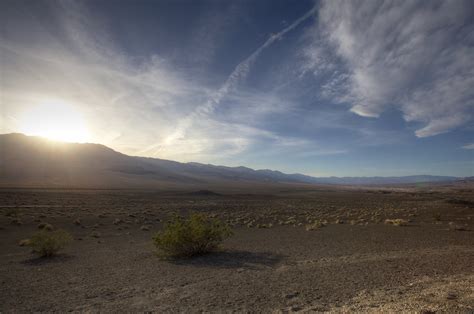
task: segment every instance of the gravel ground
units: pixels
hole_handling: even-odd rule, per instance
[[[453,191],[439,193],[417,192],[337,191],[320,191],[271,195],[172,195],[147,192],[99,191],[40,191],[0,190],[0,250],[0,312],[25,311],[111,311],[204,312],[235,311],[239,312],[400,311],[474,311],[474,234],[472,192]],[[170,214],[187,210],[204,211],[221,218],[234,225],[235,235],[224,242],[219,252],[189,260],[163,261],[156,256],[151,238]],[[18,245],[18,241],[32,235],[42,221],[72,233],[74,242],[58,256],[50,259],[38,259],[26,248]],[[403,218],[409,221],[407,227],[384,224],[385,219]],[[325,221],[326,227],[307,232],[305,226],[315,220]],[[453,224],[463,227],[466,231],[454,230]]]

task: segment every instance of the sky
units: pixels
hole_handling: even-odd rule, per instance
[[[419,174],[474,176],[474,0],[390,1],[374,0],[356,1],[261,0],[257,1],[186,0],[104,0],[84,1],[2,0],[0,4],[0,133],[20,132],[35,135],[48,135],[104,144],[125,154],[232,166],[275,169],[290,173],[296,172],[317,176],[399,176]]]

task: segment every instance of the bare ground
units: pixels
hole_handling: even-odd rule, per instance
[[[88,191],[0,190],[0,312],[25,311],[78,311],[237,312],[404,311],[474,311],[474,197],[472,190],[447,188],[434,191],[413,189],[401,191],[379,190],[283,190],[264,195],[213,193],[160,193],[148,191]],[[175,212],[185,213],[191,211],[203,211],[221,218],[234,226],[235,235],[224,243],[221,251],[189,260],[163,261],[156,256],[151,240],[153,233],[162,228],[164,220]],[[42,221],[71,232],[75,241],[60,255],[51,259],[38,259],[28,249],[18,245],[18,241],[32,235]],[[399,219],[408,221],[407,227],[384,224],[385,219]],[[307,232],[305,227],[317,220],[327,226]]]

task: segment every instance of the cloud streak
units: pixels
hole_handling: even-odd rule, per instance
[[[237,91],[237,87],[247,76],[251,67],[263,51],[314,14],[315,7],[278,33],[273,35],[248,57],[238,64],[223,84],[216,91],[187,73],[178,71],[176,66],[156,54],[138,61],[130,59],[119,45],[111,39],[106,20],[101,20],[80,3],[72,1],[62,1],[53,6],[52,19],[46,22],[33,14],[34,19],[16,14],[8,17],[9,29],[1,34],[2,72],[9,77],[8,82],[2,82],[3,95],[1,105],[9,119],[2,127],[2,132],[13,132],[18,130],[16,118],[36,104],[51,101],[61,101],[78,107],[86,118],[96,141],[112,147],[127,154],[158,157],[186,161],[206,161],[219,160],[224,163],[227,158],[241,154],[258,144],[272,142],[277,150],[282,143],[274,133],[247,124],[252,118],[259,119],[269,113],[287,110],[282,102],[271,95],[257,92]],[[222,121],[213,113],[225,96],[239,108]]]
[[[143,153],[151,149],[155,149],[157,146],[172,145],[177,138],[183,137],[185,132],[193,123],[197,119],[207,116],[212,113],[222,100],[226,96],[236,88],[240,82],[246,78],[252,65],[256,62],[261,53],[275,42],[282,39],[284,35],[296,28],[303,22],[314,15],[318,7],[313,7],[313,8],[300,17],[291,24],[279,32],[270,36],[261,46],[245,59],[238,64],[218,90],[210,94],[206,102],[199,106],[191,113],[179,122],[175,132],[166,138],[165,143],[158,143],[146,148],[142,153]]]
[[[450,1],[422,1],[410,0],[401,2],[393,1],[322,1],[318,12],[319,22],[309,33],[310,41],[304,52],[307,61],[304,67],[304,72],[310,70],[317,76],[323,77],[322,94],[336,102],[349,104],[352,112],[364,117],[379,117],[383,112],[394,108],[401,111],[406,121],[424,125],[414,133],[419,137],[425,137],[443,133],[466,124],[473,120],[474,96],[474,25],[474,3],[468,0]]]
[[[401,156],[394,163],[410,160],[450,158],[460,161],[469,157],[469,152],[458,149],[445,153],[454,144],[470,149],[472,128],[463,128],[473,122],[473,52],[474,40],[472,6],[468,1],[360,1],[320,1],[292,23],[281,27],[280,31],[262,39],[262,35],[307,3],[297,6],[283,4],[269,15],[261,9],[266,7],[274,9],[271,0],[254,6],[238,2],[223,5],[205,1],[192,6],[197,10],[183,11],[182,4],[143,1],[136,4],[136,14],[128,18],[127,3],[110,7],[99,2],[56,1],[14,1],[0,8],[0,19],[4,27],[0,33],[0,47],[2,74],[0,105],[0,132],[18,132],[23,113],[44,102],[70,104],[82,114],[95,141],[127,154],[186,161],[280,169],[290,172],[323,171],[328,174],[361,174],[360,161],[367,160],[379,169],[388,162],[386,157]],[[454,132],[425,141],[417,138],[430,136],[454,130]],[[471,170],[465,164],[459,165],[457,174]],[[181,24],[183,14],[190,23]]]

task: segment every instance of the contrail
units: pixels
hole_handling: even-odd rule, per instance
[[[189,128],[197,117],[207,115],[213,112],[224,96],[228,94],[239,82],[246,78],[250,70],[250,68],[262,52],[264,50],[276,41],[281,39],[284,35],[292,30],[314,14],[317,9],[316,5],[313,8],[295,21],[290,25],[278,33],[272,35],[257,49],[248,57],[238,64],[223,84],[217,91],[213,93],[207,101],[198,107],[184,118],[179,121],[175,131],[165,139],[164,143],[157,143],[147,147],[137,154],[142,154],[154,149],[169,145],[175,140],[183,136],[185,131]]]

